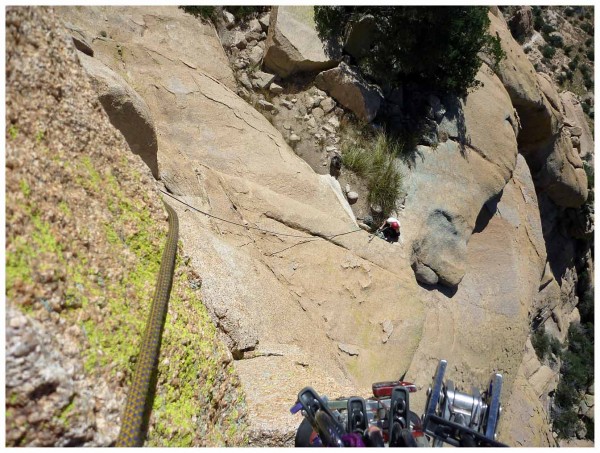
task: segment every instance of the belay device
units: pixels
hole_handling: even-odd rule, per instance
[[[428,396],[424,413],[420,418],[410,407],[409,394],[418,390],[414,384],[400,380],[372,384],[373,397],[365,399],[358,397],[342,398],[330,401],[320,396],[310,386],[299,391],[297,403],[290,409],[293,414],[302,411],[304,418],[296,433],[295,445],[303,447],[316,446],[341,447],[347,446],[370,447],[439,447],[446,443],[455,446],[478,447],[502,447],[507,446],[496,441],[496,432],[501,412],[500,397],[502,386],[502,374],[493,374],[487,389],[481,392],[474,387],[471,394],[459,391],[451,380],[444,382],[447,360],[440,360],[431,384],[427,392]]]

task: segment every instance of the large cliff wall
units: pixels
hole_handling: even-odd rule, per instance
[[[12,358],[31,329],[74,333],[72,358],[84,389],[67,394],[88,395],[92,376],[110,397],[110,416],[102,411],[78,438],[57,427],[65,419],[72,423],[101,397],[77,398],[74,412],[68,396],[50,412],[52,436],[43,442],[18,425],[38,408],[15,379],[15,399],[9,401],[13,445],[110,445],[116,434],[134,352],[132,343],[116,363],[101,359],[141,331],[145,297],[154,283],[138,248],[148,242],[153,267],[165,229],[156,187],[161,185],[189,205],[167,198],[180,217],[182,262],[167,324],[167,341],[148,445],[220,445],[241,443],[247,421],[249,441],[257,446],[289,444],[299,420],[287,411],[299,389],[308,385],[329,396],[367,395],[371,382],[395,378],[403,373],[420,386],[413,407],[422,407],[425,391],[440,357],[450,360],[449,378],[469,389],[471,384],[483,388],[492,370],[505,374],[503,401],[508,402],[500,439],[512,445],[544,446],[553,441],[541,402],[550,390],[541,365],[525,353],[531,318],[544,306],[573,308],[574,297],[560,296],[573,286],[573,257],[558,259],[556,223],[539,214],[551,212],[554,220],[584,197],[577,159],[566,153],[568,134],[556,92],[526,66],[504,23],[491,18],[509,57],[496,74],[484,64],[477,77],[485,84],[464,99],[442,99],[448,108],[442,123],[457,131],[436,147],[419,147],[419,159],[405,171],[406,204],[401,214],[402,242],[394,247],[359,229],[347,203],[336,192],[334,178],[318,175],[287,145],[281,130],[236,94],[236,82],[214,27],[172,7],[62,7],[56,12],[72,35],[85,41],[87,55],[76,51],[50,9],[10,9],[7,48],[7,217],[16,221],[7,231],[8,290],[9,326],[17,339],[7,344]],[[88,74],[102,101],[108,81],[130,96],[156,134],[156,154],[149,163],[157,183],[108,121],[128,137],[117,117],[104,115],[90,88]],[[42,237],[61,245],[40,256],[40,270],[81,266],[79,248],[75,257],[62,253],[83,234],[85,266],[109,270],[88,289],[89,276],[67,272],[64,277],[25,273],[20,265],[34,259],[22,244]],[[98,302],[55,312],[42,302],[68,300],[60,281]],[[122,312],[122,300],[111,293],[115,279],[133,300],[131,309]],[[123,200],[136,214],[136,223],[119,224]],[[31,215],[31,205],[53,197],[41,220]],[[20,40],[22,32],[36,27],[53,33]],[[96,329],[92,336],[78,325],[81,317]],[[184,369],[193,357],[207,357],[190,371]],[[40,67],[39,60],[51,71],[27,73],[23,68]],[[31,48],[51,49],[52,62]],[[12,377],[23,366],[7,360]],[[41,86],[44,99],[25,96]],[[49,169],[58,176],[50,181],[40,169]],[[56,345],[47,354],[63,361]],[[538,121],[549,133],[536,137]],[[58,226],[75,224],[74,234]],[[247,420],[238,378],[247,402]],[[33,418],[30,425],[37,428],[44,421]],[[561,187],[571,195],[564,204]],[[527,425],[520,421],[534,413]],[[558,167],[570,173],[562,178]]]

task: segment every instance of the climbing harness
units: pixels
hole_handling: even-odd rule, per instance
[[[161,340],[173,278],[177,248],[179,227],[177,214],[166,202],[164,204],[169,216],[169,230],[163,254],[152,304],[135,370],[134,376],[129,390],[125,410],[122,417],[121,428],[116,444],[117,447],[127,447],[142,446],[144,439],[144,426],[149,416],[149,396],[159,354]]]
[[[295,445],[305,447],[319,446],[400,447],[441,447],[444,443],[462,447],[500,447],[507,446],[497,441],[496,433],[501,412],[500,397],[502,386],[502,374],[492,374],[488,388],[483,393],[474,387],[471,394],[458,390],[450,379],[444,383],[444,376],[447,364],[447,360],[440,360],[429,391],[424,414],[420,417],[410,409],[409,394],[418,391],[412,383],[401,381],[377,383],[373,384],[373,397],[366,400],[359,397],[342,398],[330,401],[320,396],[310,387],[306,387],[299,392],[297,401],[290,411],[294,414],[301,411],[304,418],[296,433]]]

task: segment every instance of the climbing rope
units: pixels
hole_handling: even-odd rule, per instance
[[[148,405],[152,382],[160,350],[160,343],[168,306],[168,302],[172,285],[179,230],[178,217],[172,207],[164,203],[169,216],[169,231],[163,254],[150,314],[147,323],[133,379],[128,394],[126,406],[122,418],[121,429],[116,443],[116,447],[129,447],[142,446],[145,434],[144,429],[150,409]],[[201,210],[193,206],[165,191],[158,189],[164,194],[174,199],[193,210],[214,219],[227,223],[279,236],[299,238],[306,239],[302,243],[320,239],[330,239],[362,230],[360,228],[338,234],[323,236],[314,236],[280,233],[227,220]]]
[[[134,376],[128,394],[126,406],[122,418],[121,429],[116,443],[116,447],[129,447],[142,446],[144,439],[144,432],[145,416],[150,409],[148,405],[152,379],[159,356],[162,332],[167,312],[169,298],[172,285],[178,239],[179,227],[177,214],[168,204],[164,203],[169,216],[169,230],[159,272],[150,314],[147,322],[140,353],[138,357]]]
[[[357,232],[363,230],[359,228],[345,232],[331,235],[315,236],[281,233],[265,229],[259,227],[255,227],[232,221],[222,218],[201,210],[165,191],[158,189],[164,194],[170,197],[193,210],[206,216],[223,222],[239,226],[244,228],[251,229],[271,234],[276,236],[306,239],[309,241],[321,239],[329,240],[341,236]]]

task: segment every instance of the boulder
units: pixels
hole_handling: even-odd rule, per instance
[[[269,91],[275,94],[279,94],[283,92],[283,87],[277,84],[273,83],[272,82],[269,88]]]
[[[353,112],[359,118],[364,121],[369,122],[373,120],[378,113],[383,97],[380,89],[375,85],[369,84],[361,75],[356,68],[349,66],[345,63],[341,63],[338,67],[319,73],[315,80],[317,87],[325,91],[338,102]]]
[[[351,356],[358,356],[359,354],[359,350],[356,346],[348,344],[340,343],[338,345],[339,350]]]
[[[259,106],[264,110],[269,111],[273,110],[274,106],[273,104],[267,101],[263,100],[259,100],[258,103]]]
[[[223,9],[222,14],[224,23],[225,23],[227,29],[232,29],[235,25],[235,18],[233,14]]]
[[[512,34],[519,42],[523,42],[526,38],[532,34],[534,30],[533,25],[533,15],[531,6],[523,6],[516,10],[516,11],[508,22],[508,25]]]
[[[325,114],[329,113],[331,111],[335,108],[335,102],[332,98],[328,97],[326,97],[326,98],[320,101],[320,106],[323,110]]]
[[[332,48],[329,44],[322,42],[317,33],[314,23],[312,6],[275,6],[271,9],[264,62],[265,66],[283,78],[287,77],[294,73],[310,71],[321,71],[335,67],[341,59],[341,52]]]
[[[351,26],[344,43],[344,50],[353,57],[358,60],[365,56],[369,53],[370,47],[377,29],[377,24],[373,15],[364,15],[351,25]]]
[[[241,50],[246,48],[247,46],[246,36],[243,32],[239,31],[235,31],[230,37],[230,46],[232,47],[236,47]]]
[[[358,193],[354,192],[355,191],[352,191],[348,192],[346,196],[347,196],[348,202],[351,204],[355,204],[358,200],[359,196]]]
[[[264,32],[268,31],[270,20],[270,13],[265,13],[261,17],[260,16],[258,20],[260,24],[262,29]]]
[[[579,155],[583,158],[589,157],[593,154],[594,146],[593,136],[592,135],[587,120],[580,103],[574,93],[567,91],[560,93],[560,100],[564,109],[565,115],[565,121],[579,128],[578,132],[582,132],[578,135],[579,147]],[[571,134],[573,137],[573,133],[571,130]]]
[[[268,89],[270,85],[275,79],[275,75],[271,74],[261,71],[256,71],[252,76],[253,82],[256,84],[257,88],[264,89]]]
[[[263,31],[263,29],[258,18],[252,18],[248,23],[248,27],[250,31],[250,32],[254,32],[259,33]]]
[[[157,136],[152,115],[146,103],[134,89],[119,75],[100,61],[80,53],[79,58],[83,67],[88,74],[99,99],[111,122],[123,135],[133,153],[138,154],[151,170],[154,177],[159,179],[159,173],[157,156],[158,148]]]
[[[243,86],[249,90],[252,90],[253,87],[251,82],[246,72],[242,72],[239,77],[239,81]]]
[[[263,49],[259,46],[254,46],[251,50],[248,58],[251,65],[255,66],[259,66],[261,63],[264,54]]]

